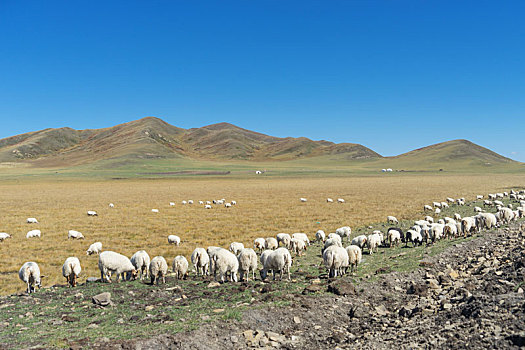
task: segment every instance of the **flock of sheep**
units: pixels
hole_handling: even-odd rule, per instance
[[[475,215],[462,218],[457,212],[453,218],[444,217],[434,221],[433,216],[427,216],[423,219],[415,221],[413,226],[405,232],[399,227],[391,227],[384,233],[377,229],[369,235],[360,235],[351,239],[352,229],[348,226],[344,226],[327,235],[321,229],[315,233],[315,240],[323,243],[322,258],[331,278],[350,272],[355,272],[362,259],[363,249],[367,249],[369,254],[376,252],[380,246],[396,246],[403,242],[407,247],[409,242],[414,246],[433,243],[440,239],[471,235],[483,229],[490,229],[524,217],[525,199],[525,191],[513,191],[509,192],[489,194],[488,199],[483,201],[484,207],[495,207],[496,213],[486,212],[480,207],[474,207]],[[197,276],[213,275],[217,281],[224,282],[226,278],[233,282],[238,282],[237,273],[241,280],[255,279],[259,261],[262,265],[259,276],[263,281],[271,270],[274,281],[278,273],[281,280],[285,273],[290,281],[290,268],[292,264],[292,253],[300,257],[310,244],[310,239],[306,233],[279,233],[274,237],[256,238],[253,243],[253,248],[246,248],[243,243],[237,242],[230,243],[229,250],[221,247],[196,248],[191,255],[191,261]],[[145,250],[138,251],[130,258],[113,251],[102,251],[102,242],[94,242],[86,251],[87,255],[99,254],[98,264],[102,282],[111,282],[112,275],[116,275],[117,281],[150,278],[152,284],[165,283],[165,277],[168,272],[168,263],[164,257],[156,256],[152,260]],[[41,275],[37,262],[27,262],[19,269],[19,277],[27,286],[27,293],[34,292],[36,286],[41,287]],[[76,257],[68,257],[62,267],[62,273],[68,284],[74,288],[81,270],[80,260]],[[172,270],[177,279],[187,278],[189,270],[189,263],[186,257],[179,255],[172,260]],[[456,199],[448,198],[446,202],[435,202],[431,205],[425,205],[423,209],[440,215],[442,208],[448,208],[450,204],[465,205],[465,198]],[[82,233],[70,229],[68,239],[84,239]],[[170,235],[167,243],[180,244],[179,236]],[[399,221],[393,216],[387,216],[387,223],[399,226]],[[40,230],[30,230],[26,237],[40,237]],[[505,197],[516,203],[516,209],[512,203],[506,206],[499,200]],[[0,242],[11,236],[6,233],[0,233]],[[39,223],[36,218],[28,218],[27,222],[33,224]],[[88,210],[88,216],[97,216],[96,212]],[[343,248],[343,238],[351,244]],[[224,199],[213,202],[217,204],[224,204]],[[483,195],[478,195],[476,200],[483,200]],[[338,203],[344,203],[344,199],[338,199]],[[301,198],[300,202],[305,202],[306,198]],[[326,202],[334,202],[329,197]],[[235,200],[228,204],[235,205]],[[187,200],[182,204],[189,204]]]

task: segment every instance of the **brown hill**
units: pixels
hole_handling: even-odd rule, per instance
[[[183,157],[201,159],[284,160],[343,153],[347,159],[381,158],[379,154],[361,145],[355,144],[337,144],[326,141],[315,141],[305,138],[278,138],[244,129],[228,123],[221,123],[187,130],[173,126],[157,118],[147,117],[142,119],[103,129],[89,130],[75,130],[70,128],[48,129],[15,136],[0,140],[0,162],[18,162],[29,161],[36,166],[69,166],[89,163],[109,159],[131,159],[172,158]]]

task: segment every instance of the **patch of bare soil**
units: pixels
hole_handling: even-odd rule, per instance
[[[346,277],[330,282],[330,296],[313,296],[308,294],[326,286],[313,283],[302,295],[279,295],[283,306],[266,306],[254,307],[244,313],[241,321],[234,320],[213,322],[193,331],[174,335],[163,335],[144,340],[133,340],[116,343],[104,338],[89,346],[96,348],[137,349],[242,349],[259,347],[289,349],[362,349],[423,348],[454,349],[477,348],[508,349],[525,347],[525,301],[523,292],[525,279],[525,232],[515,225],[509,229],[488,232],[474,240],[453,246],[437,256],[425,258],[419,270],[409,273],[394,272],[383,274],[378,280],[354,286]]]

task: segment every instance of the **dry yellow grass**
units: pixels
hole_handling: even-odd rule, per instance
[[[8,232],[14,237],[0,244],[0,294],[23,291],[24,286],[18,279],[18,270],[25,261],[36,261],[47,278],[43,281],[44,286],[64,283],[60,268],[68,256],[80,257],[83,269],[81,282],[88,276],[99,276],[97,264],[98,256],[86,256],[85,251],[92,242],[102,241],[104,250],[114,250],[129,256],[139,249],[146,249],[151,257],[162,254],[170,264],[175,256],[181,254],[188,258],[195,247],[214,245],[226,246],[233,241],[239,241],[251,247],[254,238],[274,236],[280,232],[305,232],[312,236],[319,228],[331,233],[343,224],[355,227],[374,222],[384,221],[387,215],[394,215],[401,219],[419,216],[423,204],[433,200],[444,200],[446,196],[473,198],[476,194],[507,189],[522,184],[520,175],[424,176],[402,175],[392,176],[308,178],[194,179],[71,181],[50,182],[29,180],[0,183],[0,232]],[[206,211],[197,201],[219,199],[237,200],[238,205],[230,209],[218,206]],[[67,240],[67,232],[71,229],[81,231],[87,239],[78,241]],[[167,244],[168,234],[178,234],[183,241],[179,248]],[[25,239],[26,232],[36,227],[42,231],[42,239]],[[326,197],[346,199],[346,204],[326,203]],[[40,224],[26,224],[26,217],[36,217]],[[97,210],[99,217],[87,217],[86,210]],[[183,206],[180,201],[193,199],[196,204]],[[299,203],[299,197],[308,197],[308,203]],[[151,208],[158,208],[160,213],[152,213]],[[112,210],[108,206],[110,201],[116,205]],[[177,204],[173,207],[168,206],[171,201]]]

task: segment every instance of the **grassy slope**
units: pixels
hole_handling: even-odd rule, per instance
[[[166,285],[150,286],[138,281],[110,285],[97,283],[87,284],[74,289],[54,287],[38,292],[30,297],[12,296],[0,298],[0,345],[11,348],[36,344],[47,347],[68,348],[68,342],[80,339],[95,339],[102,334],[113,339],[126,339],[189,330],[216,319],[241,319],[243,310],[249,307],[264,307],[269,303],[280,305],[289,304],[294,294],[301,293],[311,280],[320,276],[322,288],[318,294],[326,294],[326,271],[319,265],[321,261],[320,253],[321,245],[317,243],[310,247],[305,255],[295,258],[292,270],[293,281],[271,282],[271,292],[261,293],[262,285],[260,281],[237,284],[226,283],[216,288],[207,288],[208,281],[193,277],[185,281],[177,281],[170,276]],[[352,277],[358,288],[361,281],[379,278],[384,269],[395,271],[411,271],[419,267],[419,261],[427,255],[435,255],[452,245],[469,239],[444,240],[427,247],[406,248],[402,246],[394,248],[381,248],[378,254],[370,255],[366,253],[356,275]],[[99,310],[91,305],[91,297],[105,291],[110,291],[116,306]],[[473,206],[481,203],[475,202],[468,206],[460,207],[453,206],[443,211],[442,216],[452,216],[455,211],[464,216],[473,214]],[[352,236],[371,231],[363,226],[355,229]],[[383,229],[387,227],[383,222],[373,225],[375,229]],[[411,225],[411,221],[403,221],[400,225],[405,229]]]

